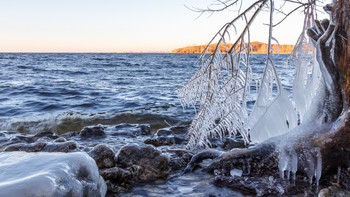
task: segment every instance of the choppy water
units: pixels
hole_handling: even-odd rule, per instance
[[[194,115],[192,109],[183,110],[177,97],[176,90],[187,81],[197,68],[193,65],[199,55],[193,54],[45,54],[32,54],[2,53],[0,57],[0,130],[27,132],[36,132],[44,130],[50,130],[59,133],[70,131],[79,131],[83,126],[100,123],[105,124],[116,124],[124,122],[133,123],[148,123],[155,128],[185,122],[189,122]],[[274,60],[282,79],[282,83],[287,89],[291,89],[292,76],[294,72],[286,62],[288,55],[274,55]],[[252,55],[251,62],[255,73],[253,78],[260,78],[265,64],[265,55]],[[256,92],[253,81],[251,90],[253,94],[252,101]],[[250,107],[254,103],[250,101]]]
[[[0,54],[0,131],[15,131],[28,133],[32,132],[49,131],[60,133],[71,131],[80,131],[84,126],[96,124],[111,125],[122,123],[149,123],[152,129],[166,127],[170,124],[189,123],[194,115],[194,111],[190,109],[183,109],[176,94],[176,90],[187,81],[197,68],[194,64],[197,58],[198,54],[21,54],[12,53],[8,54]],[[190,175],[176,176],[169,180],[135,186],[130,190],[121,192],[119,196],[159,196],[165,194],[171,196],[245,196],[226,188],[218,188],[213,185],[213,176],[205,173],[191,173]],[[289,55],[274,55],[273,59],[281,78],[283,86],[290,91],[294,73],[293,66],[288,60]],[[253,80],[251,84],[251,90],[252,96],[248,98],[249,108],[251,109],[257,93],[255,85],[262,75],[266,60],[264,55],[257,55],[253,54],[250,62],[253,69]],[[120,143],[114,138],[104,139],[105,144],[112,140],[121,145],[130,141],[126,140]],[[134,141],[143,141],[143,137]]]

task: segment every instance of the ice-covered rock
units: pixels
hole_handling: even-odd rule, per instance
[[[37,153],[15,152],[4,152],[0,154],[0,197],[10,196],[14,197],[37,196],[105,196],[107,188],[103,179],[99,174],[97,166],[95,162],[88,154],[80,152],[72,153]]]

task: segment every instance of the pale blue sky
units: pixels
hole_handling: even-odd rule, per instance
[[[198,14],[188,9],[183,5],[198,7],[202,7],[214,1],[204,0],[0,0],[0,52],[169,52],[173,49],[195,44],[206,44],[222,25],[233,18],[235,12],[228,12],[218,13],[210,17],[205,15],[197,19]],[[294,44],[300,32],[302,25],[302,14],[297,14],[274,30],[274,35],[281,43]],[[252,40],[266,41],[267,36],[263,29],[267,27],[261,26],[256,27]],[[255,22],[261,24],[265,19]]]

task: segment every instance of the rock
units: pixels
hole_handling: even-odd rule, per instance
[[[45,138],[52,139],[56,139],[58,138],[57,134],[56,134],[52,132],[40,132],[36,134],[32,137],[33,141],[37,141],[39,139]]]
[[[107,187],[103,179],[99,174],[98,169],[93,159],[85,153],[80,152],[74,153],[36,153],[14,152],[9,153],[2,152],[0,155],[1,166],[0,164],[0,186],[1,196],[21,197],[26,196],[89,196],[93,197],[98,196],[105,196]]]
[[[345,190],[338,187],[332,186],[329,187],[321,190],[320,191],[318,195],[318,197],[348,197],[350,196],[350,192]]]
[[[88,154],[94,159],[99,169],[108,168],[114,167],[115,165],[114,159],[115,155],[112,149],[103,144],[98,144],[100,145],[95,146]]]
[[[236,191],[240,191],[249,195],[260,196],[300,196],[297,194],[305,194],[301,196],[316,196],[310,189],[310,185],[306,182],[300,182],[293,184],[289,183],[289,181],[284,181],[280,179],[271,176],[257,177],[243,177],[235,176],[233,177],[229,176],[217,175],[214,179],[214,185],[221,187],[228,187]]]
[[[3,150],[8,152],[11,151],[17,151],[34,152],[38,152],[42,150],[46,145],[46,143],[44,142],[38,142],[34,144],[27,144],[23,143],[15,144],[7,146],[7,147]]]
[[[223,148],[225,150],[230,150],[234,148],[245,148],[247,147],[244,142],[243,139],[235,139],[226,137],[223,143],[222,149]]]
[[[155,146],[173,145],[178,144],[182,144],[186,143],[185,135],[187,131],[188,127],[169,127],[171,128],[167,128],[159,129],[156,133],[154,137],[147,139],[143,142],[146,144],[151,144]]]
[[[169,172],[168,165],[168,157],[161,153],[161,151],[150,145],[145,145],[129,144],[121,148],[116,158],[117,165],[123,168],[131,167],[133,165],[137,165],[141,167],[142,171],[138,176],[133,176],[133,180],[137,182],[146,182],[153,181],[159,179],[163,179],[167,177]]]
[[[67,141],[69,142],[58,143],[54,143],[48,144],[40,151],[45,152],[66,152],[66,153],[76,149],[77,147],[77,143],[73,141]]]
[[[130,179],[132,175],[131,175],[130,171],[116,167],[112,167],[114,168],[111,168],[100,170],[100,173],[102,177],[106,180],[108,180],[112,182],[112,183],[116,183],[119,185],[121,185],[125,183]]]
[[[60,137],[58,138],[53,142],[66,142],[67,141],[66,138]]]
[[[95,126],[91,127],[85,127],[80,131],[79,135],[84,138],[97,137],[101,137],[105,136],[104,127],[100,126]]]
[[[17,135],[11,138],[11,141],[14,143],[18,143],[22,142],[33,143],[40,139],[42,141],[49,141],[53,139],[57,139],[58,137],[55,133],[51,132],[40,132],[34,135]]]
[[[63,138],[68,139],[74,136],[77,136],[79,134],[76,132],[69,132],[67,133],[61,134],[59,137]]]
[[[169,165],[171,169],[171,171],[182,170],[183,170],[190,161],[193,155],[186,150],[180,149],[170,149],[165,153],[168,155],[169,161]]]
[[[116,125],[115,128],[116,129],[111,135],[115,136],[119,135],[123,135],[127,136],[134,137],[142,135],[149,135],[151,131],[150,126],[146,124],[138,125],[140,124],[133,124],[121,123],[123,124]]]
[[[145,140],[144,141],[145,144],[150,144],[156,146],[156,147],[161,146],[170,145],[168,146],[176,144],[174,136],[158,136],[156,137],[149,138]]]
[[[12,151],[16,151],[35,152],[68,152],[77,148],[77,146],[76,142],[70,141],[62,143],[52,143],[40,142],[27,144],[23,143],[8,145],[10,146],[5,147],[4,151],[7,152]]]

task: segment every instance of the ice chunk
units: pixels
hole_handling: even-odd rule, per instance
[[[107,188],[103,179],[99,174],[98,168],[94,160],[85,153],[80,152],[74,153],[43,153],[8,152],[4,153],[0,153],[0,186],[1,196],[23,197],[28,196],[101,196],[105,196]]]
[[[239,169],[233,169],[230,171],[230,175],[233,177],[237,176],[241,177],[243,173],[243,171]]]

